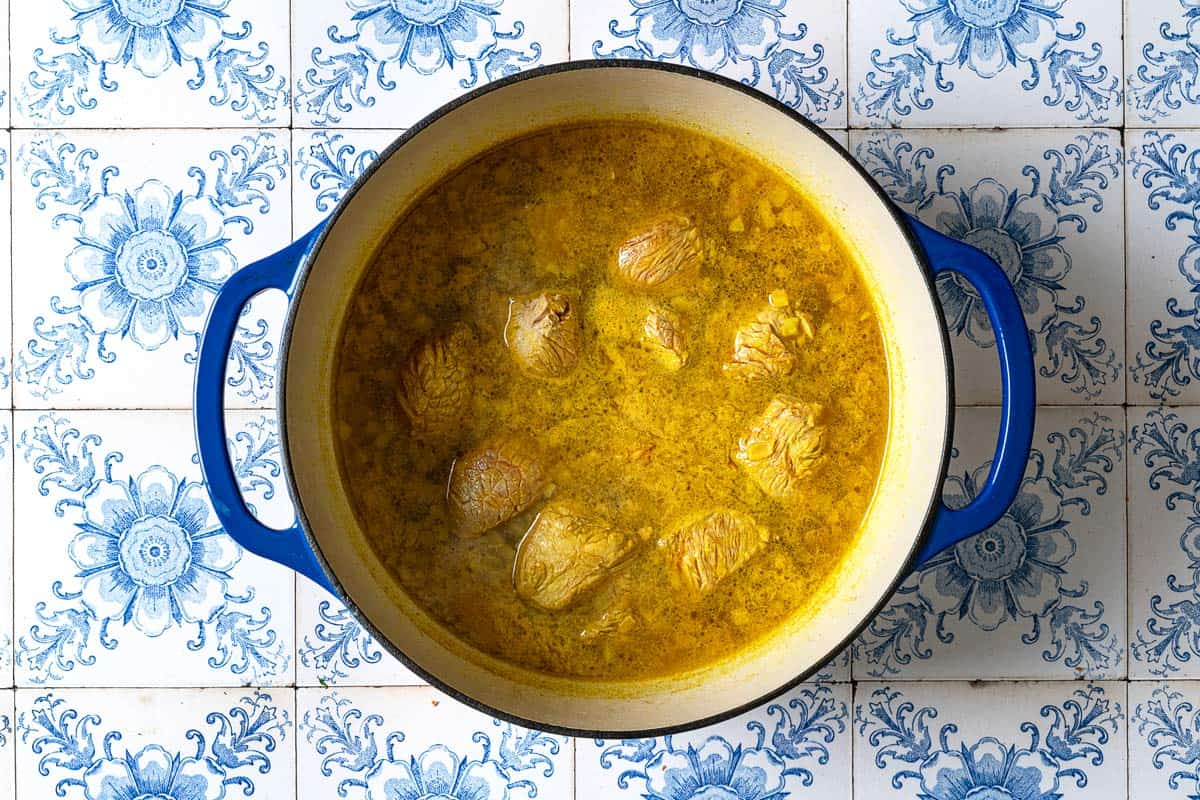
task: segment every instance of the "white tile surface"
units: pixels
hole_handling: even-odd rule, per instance
[[[15,691],[8,689],[0,690],[0,797],[16,798],[15,766],[16,760],[15,725]]]
[[[84,131],[60,133],[19,132],[14,145],[14,306],[20,310],[14,325],[20,347],[15,356],[17,405],[26,408],[185,408],[190,407],[197,339],[216,290],[231,272],[273,252],[291,241],[289,162],[290,131]],[[276,345],[284,304],[278,294],[259,297],[243,320],[226,397],[233,408],[272,403]]]
[[[12,71],[16,110],[12,119],[18,127],[228,127],[287,126],[290,119],[286,93],[290,78],[288,0],[260,0],[241,2],[118,3],[107,0],[84,0],[80,2],[19,2],[12,4]]]
[[[1034,448],[1017,501],[998,524],[933,558],[910,577],[857,642],[854,676],[861,681],[874,678],[970,680],[1016,678],[1044,679],[1121,678],[1125,676],[1125,606],[1124,409],[1040,408],[1034,439]],[[952,506],[976,495],[986,474],[978,468],[992,458],[999,418],[997,409],[961,409],[956,420],[955,456],[944,495]]]
[[[851,0],[848,26],[851,123],[853,127],[987,127],[1120,125],[1122,121],[1122,0],[998,3],[987,0]]]
[[[738,797],[800,796],[831,800],[850,800],[851,784],[844,779],[851,762],[850,686],[846,684],[802,685],[760,708],[719,725],[663,738],[602,741],[576,740],[577,796],[581,800],[653,797]]]
[[[574,781],[574,745],[583,743],[527,730],[491,718],[455,702],[427,687],[379,689],[299,690],[297,711],[300,754],[298,781],[301,800],[323,800],[333,795],[339,785],[365,786],[367,797],[535,797],[563,800],[572,796]]]
[[[1134,403],[1194,403],[1200,398],[1199,363],[1191,351],[1194,334],[1200,329],[1195,313],[1195,287],[1200,286],[1200,272],[1196,267],[1196,245],[1189,237],[1196,231],[1187,217],[1198,207],[1187,188],[1194,177],[1200,134],[1175,129],[1128,133],[1127,192],[1127,263],[1134,265],[1128,285],[1129,398]]]
[[[1130,409],[1129,536],[1129,590],[1130,604],[1131,678],[1193,678],[1200,674],[1192,614],[1198,600],[1194,590],[1196,565],[1194,535],[1196,510],[1191,499],[1199,488],[1192,474],[1197,456],[1195,432],[1200,425],[1200,409],[1190,408]]]
[[[1200,790],[1200,781],[1194,757],[1191,752],[1200,721],[1196,708],[1200,698],[1200,684],[1190,681],[1150,682],[1134,681],[1128,686],[1129,774],[1130,800],[1188,800]]]
[[[1088,132],[1046,130],[993,132],[927,131],[853,133],[851,151],[904,209],[944,233],[981,248],[1000,260],[1019,297],[1034,342],[1038,401],[1046,404],[1119,403],[1124,401],[1124,297],[1122,164],[1119,137],[1107,131]],[[989,322],[976,293],[961,278],[950,274],[936,282],[951,334],[956,380],[956,401],[963,405],[998,404],[1000,399],[999,369]]]
[[[1193,126],[1200,122],[1200,95],[1194,82],[1186,77],[1200,66],[1200,54],[1189,44],[1196,24],[1189,16],[1190,4],[1177,0],[1138,0],[1126,4],[1125,55],[1127,121],[1128,127],[1151,127],[1159,125]]]
[[[56,797],[111,798],[159,798],[247,796],[285,800],[296,794],[294,691],[283,688],[260,693],[252,690],[150,690],[74,689],[49,692],[22,689],[17,694],[16,780],[23,798],[38,800]]]
[[[327,798],[343,780],[420,773],[423,792],[464,793],[435,785],[436,761],[489,781],[488,762],[501,772],[491,795],[524,798],[688,797],[742,796],[795,767],[782,781],[790,796],[836,800],[917,797],[960,800],[972,789],[1027,800],[1014,784],[937,786],[936,768],[959,769],[951,750],[984,762],[992,736],[1063,798],[1157,800],[1196,795],[1197,667],[1191,534],[1200,409],[1116,409],[1121,402],[1196,404],[1200,385],[1192,250],[1200,175],[1193,161],[1200,110],[1192,0],[1125,2],[1125,41],[1121,42],[1121,0],[1021,0],[1022,10],[1055,7],[1057,37],[1043,56],[1029,44],[997,72],[964,40],[962,61],[935,70],[916,42],[888,42],[915,32],[914,7],[942,15],[949,0],[746,0],[479,0],[465,36],[438,43],[412,28],[408,59],[355,10],[433,14],[429,4],[382,0],[221,0],[222,29],[159,70],[135,50],[111,54],[101,77],[95,30],[77,25],[68,2],[0,2],[0,41],[13,42],[0,64],[0,124],[18,127],[0,141],[0,426],[0,706],[0,797],[54,798],[58,781],[113,767],[102,741],[113,731],[113,759],[158,745],[189,760],[200,745],[228,780],[225,796]],[[971,602],[938,620],[944,598],[932,589],[903,596],[876,623],[890,647],[911,657],[890,675],[859,646],[854,676],[956,681],[892,684],[897,724],[930,737],[897,738],[849,707],[869,709],[877,683],[850,684],[849,656],[837,657],[821,675],[842,683],[801,689],[729,723],[671,739],[604,743],[545,739],[509,729],[429,689],[365,636],[338,603],[312,584],[244,553],[233,569],[220,623],[175,622],[153,637],[129,620],[90,615],[75,549],[90,489],[140,476],[155,463],[193,481],[190,340],[184,335],[150,350],[115,332],[104,345],[77,309],[82,292],[65,267],[96,195],[135,193],[150,179],[195,194],[200,169],[239,268],[270,253],[322,219],[376,153],[435,106],[504,73],[576,58],[611,55],[691,62],[749,82],[820,121],[853,153],[874,135],[844,127],[1017,128],[1036,130],[918,130],[884,139],[897,169],[877,174],[911,212],[926,199],[926,221],[989,179],[1042,203],[1036,215],[1058,234],[1071,265],[1034,314],[1041,402],[1074,406],[1041,410],[1036,446],[1044,458],[1022,516],[1062,525],[1075,544],[1057,585],[1058,604],[1040,614],[1012,613],[991,631],[975,623]],[[292,521],[270,410],[231,414],[247,497],[271,526]],[[271,407],[281,296],[254,301],[229,368],[231,407]],[[76,714],[62,730],[95,746],[76,766],[36,763],[59,745],[23,732],[50,693]],[[994,351],[956,335],[959,402],[990,405],[998,400]],[[222,762],[243,718],[229,712],[254,689],[161,688],[295,683],[312,689],[271,688],[268,740],[246,737],[244,757]],[[967,409],[959,419],[955,478],[989,456],[995,410]],[[712,762],[707,778],[661,786],[690,744]],[[1100,442],[1097,412],[1126,434],[1162,429],[1135,449]],[[278,167],[233,148],[269,128]],[[1104,683],[1101,697],[1064,677],[1123,677],[1127,669],[1138,682]],[[962,0],[955,13],[996,14],[1006,6]],[[57,137],[41,162],[19,152],[49,134]],[[1090,135],[1122,164],[1116,172],[1082,138]],[[965,683],[979,679],[1040,678],[1042,683]],[[1123,121],[1137,132],[1082,130]],[[67,796],[93,800],[86,787],[67,785]],[[111,6],[110,0],[79,0],[78,9]],[[85,412],[96,407],[178,410]],[[49,438],[22,446],[41,424]],[[455,58],[435,70],[438,50]],[[349,797],[373,796],[352,782]],[[60,423],[38,423],[50,408]],[[205,129],[115,131],[106,128]]]
[[[15,555],[16,669],[18,686],[195,686],[284,685],[294,683],[294,574],[240,549],[221,531],[204,492],[195,462],[191,416],[184,412],[19,412],[16,416],[17,485],[16,526],[25,533],[17,538]],[[290,512],[272,474],[279,453],[272,429],[255,415],[242,415],[231,426],[239,472],[255,506],[284,505],[263,518],[277,526]]]
[[[568,11],[561,0],[513,0],[464,4],[447,13],[450,3],[392,3],[388,0],[293,0],[293,45],[295,120],[297,126],[407,127],[466,90],[525,68],[568,60]]]
[[[699,2],[641,2],[637,0],[573,0],[571,7],[571,58],[636,58],[677,63],[711,71],[742,82],[776,98],[820,124],[834,129],[847,125],[846,85],[846,0],[828,0],[818,3],[789,2],[727,3]]]
[[[1084,684],[1067,682],[1038,683],[937,683],[857,684],[855,696],[855,800],[949,798],[1068,797],[1080,800],[1120,800],[1127,797],[1126,766],[1125,683]]]

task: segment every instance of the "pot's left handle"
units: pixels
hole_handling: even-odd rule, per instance
[[[957,272],[972,284],[987,313],[993,330],[1000,367],[1002,398],[1000,428],[990,473],[974,500],[965,507],[950,510],[940,499],[930,532],[914,561],[918,567],[940,552],[988,528],[1000,519],[1015,499],[1025,472],[1031,448],[1036,410],[1034,363],[1027,325],[1017,296],[1003,269],[985,253],[946,236],[909,216],[909,226],[924,250],[935,276],[947,272]]]
[[[331,591],[333,586],[310,546],[298,521],[286,529],[276,530],[263,525],[251,513],[242,498],[229,456],[224,411],[225,372],[229,352],[242,310],[253,296],[266,289],[278,289],[290,294],[298,270],[320,230],[320,226],[284,249],[236,272],[228,279],[216,297],[203,334],[197,367],[194,397],[195,426],[199,457],[215,513],[228,534],[246,550],[293,569]]]

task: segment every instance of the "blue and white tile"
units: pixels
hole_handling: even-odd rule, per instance
[[[17,691],[15,728],[16,778],[23,798],[83,800],[138,798],[260,798],[264,800],[287,800],[296,796],[294,690],[145,690],[77,689]]]
[[[307,231],[329,216],[347,191],[384,149],[403,133],[399,129],[298,129],[293,132],[293,226],[296,231]]]
[[[291,242],[289,161],[290,131],[137,131],[19,132],[14,143],[14,307],[16,402],[22,408],[189,408],[200,332],[216,291],[231,273]],[[243,316],[229,358],[226,398],[231,408],[273,404],[278,335],[285,302],[281,292],[256,297]]]
[[[298,693],[299,800],[324,800],[335,795],[353,800],[384,798],[503,798],[507,800],[565,800],[573,795],[574,779],[573,748],[587,743],[525,729],[488,717],[427,687],[337,690],[301,689]]]
[[[14,3],[11,11],[14,124],[20,127],[237,127],[288,126],[290,118],[289,0],[44,0]]]
[[[657,799],[802,797],[817,800],[850,800],[852,751],[850,710],[851,688],[848,684],[806,684],[793,689],[776,700],[727,722],[690,732],[652,739],[576,741],[577,800],[607,800],[611,798],[653,798]]]
[[[0,766],[0,797],[7,798],[16,798],[15,767],[15,691],[3,688],[0,692]]]
[[[12,235],[11,192],[13,166],[10,132],[0,130],[0,408],[12,408],[12,390],[13,358],[12,335],[12,304],[11,300],[12,278]]]
[[[999,260],[1019,296],[1034,347],[1039,402],[1049,404],[1122,404],[1125,395],[1124,366],[1125,290],[1122,158],[1119,135],[1108,131],[1041,130],[996,132],[928,131],[852,133],[851,142],[855,156],[903,209],[946,234],[978,247]],[[999,370],[990,323],[976,292],[955,273],[946,273],[936,281],[950,331],[955,364],[957,400],[962,406],[1000,403]]]
[[[1154,130],[1130,133],[1127,140],[1127,256],[1130,269],[1128,292],[1129,399],[1131,403],[1194,403],[1200,400],[1200,238],[1200,132]]]
[[[976,798],[1115,800],[1127,799],[1125,701],[1126,683],[1081,684],[1061,681],[1030,683],[936,683],[858,684],[855,695],[854,800],[877,800],[884,797],[899,800],[972,800]]]
[[[0,413],[0,687],[14,686],[13,658],[14,646],[13,615],[13,480],[13,450],[12,435],[13,425],[12,412],[4,411]]]
[[[6,128],[10,126],[11,108],[12,104],[10,86],[10,68],[9,59],[0,59],[0,124]],[[10,0],[0,0],[0,39],[7,47],[10,42],[9,26],[10,22]]]
[[[1125,676],[1126,625],[1125,416],[1122,408],[1040,407],[1032,452],[1018,497],[1000,523],[927,561],[908,578],[855,644],[855,679],[939,680],[1121,678]],[[959,409],[955,434],[955,452],[943,494],[948,505],[960,507],[980,490],[995,446],[998,409]]]
[[[826,0],[817,4],[800,0],[755,0],[751,2],[712,2],[708,0],[571,0],[571,58],[633,58],[677,63],[719,73],[744,83],[774,97],[822,125],[834,128],[846,127],[846,24],[847,0]]]
[[[310,581],[300,580],[297,584],[297,673],[300,686],[365,686],[388,685],[409,686],[424,685],[423,681],[387,652],[357,621],[340,601]],[[293,212],[295,230],[309,230],[327,216],[362,172],[400,132],[381,130],[297,130],[294,135]]]
[[[1122,95],[1122,0],[851,0],[848,29],[851,127],[1009,127],[1121,125],[1124,117]]]
[[[1129,774],[1130,800],[1190,800],[1200,795],[1200,754],[1195,747],[1200,735],[1200,684],[1190,681],[1152,682],[1137,681],[1129,684]]]
[[[1200,546],[1198,538],[1200,513],[1200,408],[1161,408],[1129,410],[1130,433],[1128,495],[1129,534],[1130,672],[1132,678],[1188,679],[1200,677],[1200,621],[1196,613],[1200,606]]]
[[[294,683],[294,573],[243,550],[221,528],[212,511],[195,456],[191,414],[184,412],[20,412],[15,419],[16,496],[15,597],[15,666],[18,686],[194,686],[285,685]],[[279,478],[279,440],[273,420],[255,411],[230,416],[230,452],[244,493],[266,523],[278,527],[293,517]]]
[[[421,0],[294,0],[293,17],[294,120],[297,126],[337,126],[379,128],[405,128],[466,91],[525,69],[568,59],[568,16],[567,0],[479,0],[469,3]]]
[[[1131,127],[1174,126],[1194,126],[1200,123],[1200,31],[1195,3],[1190,0],[1137,0],[1127,4],[1125,40],[1126,51],[1127,125]]]

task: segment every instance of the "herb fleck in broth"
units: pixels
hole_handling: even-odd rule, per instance
[[[555,129],[497,147],[434,186],[406,213],[365,274],[344,329],[335,387],[340,459],[351,499],[373,549],[417,602],[458,636],[500,659],[556,675],[626,679],[672,674],[724,659],[811,604],[852,545],[873,493],[887,434],[888,381],[878,316],[855,263],[836,233],[791,182],[748,155],[696,133],[648,123],[615,122]]]

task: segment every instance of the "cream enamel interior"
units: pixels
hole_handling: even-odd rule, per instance
[[[422,669],[455,690],[496,710],[544,725],[590,731],[633,731],[685,725],[761,699],[816,666],[866,618],[899,575],[920,534],[931,498],[936,496],[950,420],[948,378],[940,320],[906,236],[870,184],[821,138],[769,104],[722,85],[675,72],[614,66],[543,74],[484,94],[440,117],[390,156],[348,202],[313,260],[295,312],[284,377],[287,456],[301,507],[322,554],[343,589],[380,633]],[[369,552],[339,479],[333,435],[331,384],[342,317],[362,270],[393,223],[415,196],[439,177],[494,144],[555,123],[633,115],[693,128],[744,147],[789,173],[818,200],[860,254],[874,287],[884,321],[892,386],[890,436],[880,486],[860,538],[823,606],[809,618],[789,620],[771,639],[718,666],[670,680],[615,684],[583,683],[529,674],[470,651],[427,619]]]

